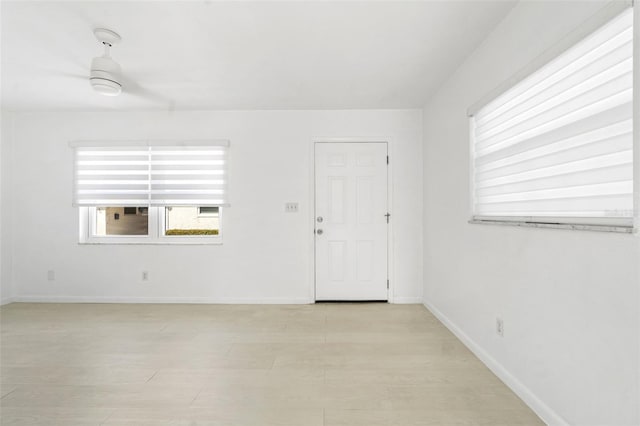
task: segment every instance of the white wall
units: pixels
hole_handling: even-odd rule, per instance
[[[2,185],[4,181],[2,178],[4,168],[2,166],[2,160],[4,157],[2,153],[5,146],[7,137],[6,132],[4,129],[6,125],[5,117],[2,111],[0,109],[0,305],[2,305],[4,301],[8,296],[9,291],[4,287],[8,285],[3,276],[4,264],[4,260],[3,255],[4,251],[2,233],[3,229],[2,220],[4,216],[2,212],[5,200],[4,196],[4,192],[2,189]]]
[[[508,227],[469,224],[469,169],[467,108],[519,70],[601,7],[601,2],[520,2],[476,51],[450,78],[426,106],[424,112],[425,304],[454,330],[549,423],[583,425],[627,425],[640,423],[638,386],[639,336],[640,238],[632,235],[578,231]],[[494,330],[497,315],[504,319],[504,338],[498,337]]]
[[[311,189],[312,141],[314,137],[353,137],[390,138],[392,150],[394,196],[393,205],[395,236],[394,240],[395,300],[399,302],[420,302],[422,298],[422,160],[422,119],[420,110],[396,110],[392,111],[289,111],[146,113],[127,112],[99,113],[26,113],[15,115],[13,169],[14,211],[14,285],[16,300],[89,300],[241,302],[310,302],[313,294],[311,267],[312,232]],[[78,245],[78,212],[71,205],[72,175],[72,151],[67,145],[70,140],[85,139],[230,139],[230,208],[225,209],[223,246],[136,245],[128,246]],[[284,202],[300,202],[299,214],[284,213]],[[141,282],[141,270],[149,270],[150,282]],[[55,270],[56,281],[47,281],[47,270]]]
[[[12,283],[12,249],[11,244],[12,238],[11,215],[11,168],[12,126],[12,114],[1,110],[0,115],[0,305],[10,302],[13,294]]]

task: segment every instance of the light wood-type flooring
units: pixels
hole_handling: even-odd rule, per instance
[[[271,305],[13,304],[0,307],[1,382],[0,425],[208,426],[319,426],[534,425],[543,424],[536,415],[421,305],[355,304]]]

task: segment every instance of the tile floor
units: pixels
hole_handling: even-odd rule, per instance
[[[119,304],[14,304],[0,308],[0,398],[0,425],[209,426],[309,426],[530,425],[543,424],[531,410],[503,384],[421,305],[355,304],[327,304],[284,306],[264,305],[147,305]]]

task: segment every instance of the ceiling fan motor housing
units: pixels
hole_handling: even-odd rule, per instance
[[[116,96],[120,94],[122,90],[121,75],[121,69],[119,64],[109,57],[104,56],[100,57],[97,57],[92,60],[90,78],[91,86],[99,93],[110,96]]]

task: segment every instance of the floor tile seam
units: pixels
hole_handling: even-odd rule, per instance
[[[114,415],[117,410],[118,409],[113,409],[100,423],[99,425],[102,426],[107,423],[108,420]]]
[[[5,398],[13,393],[17,390],[18,390],[19,386],[18,384],[17,386],[16,386],[8,393],[2,396],[0,399],[1,400]]]

